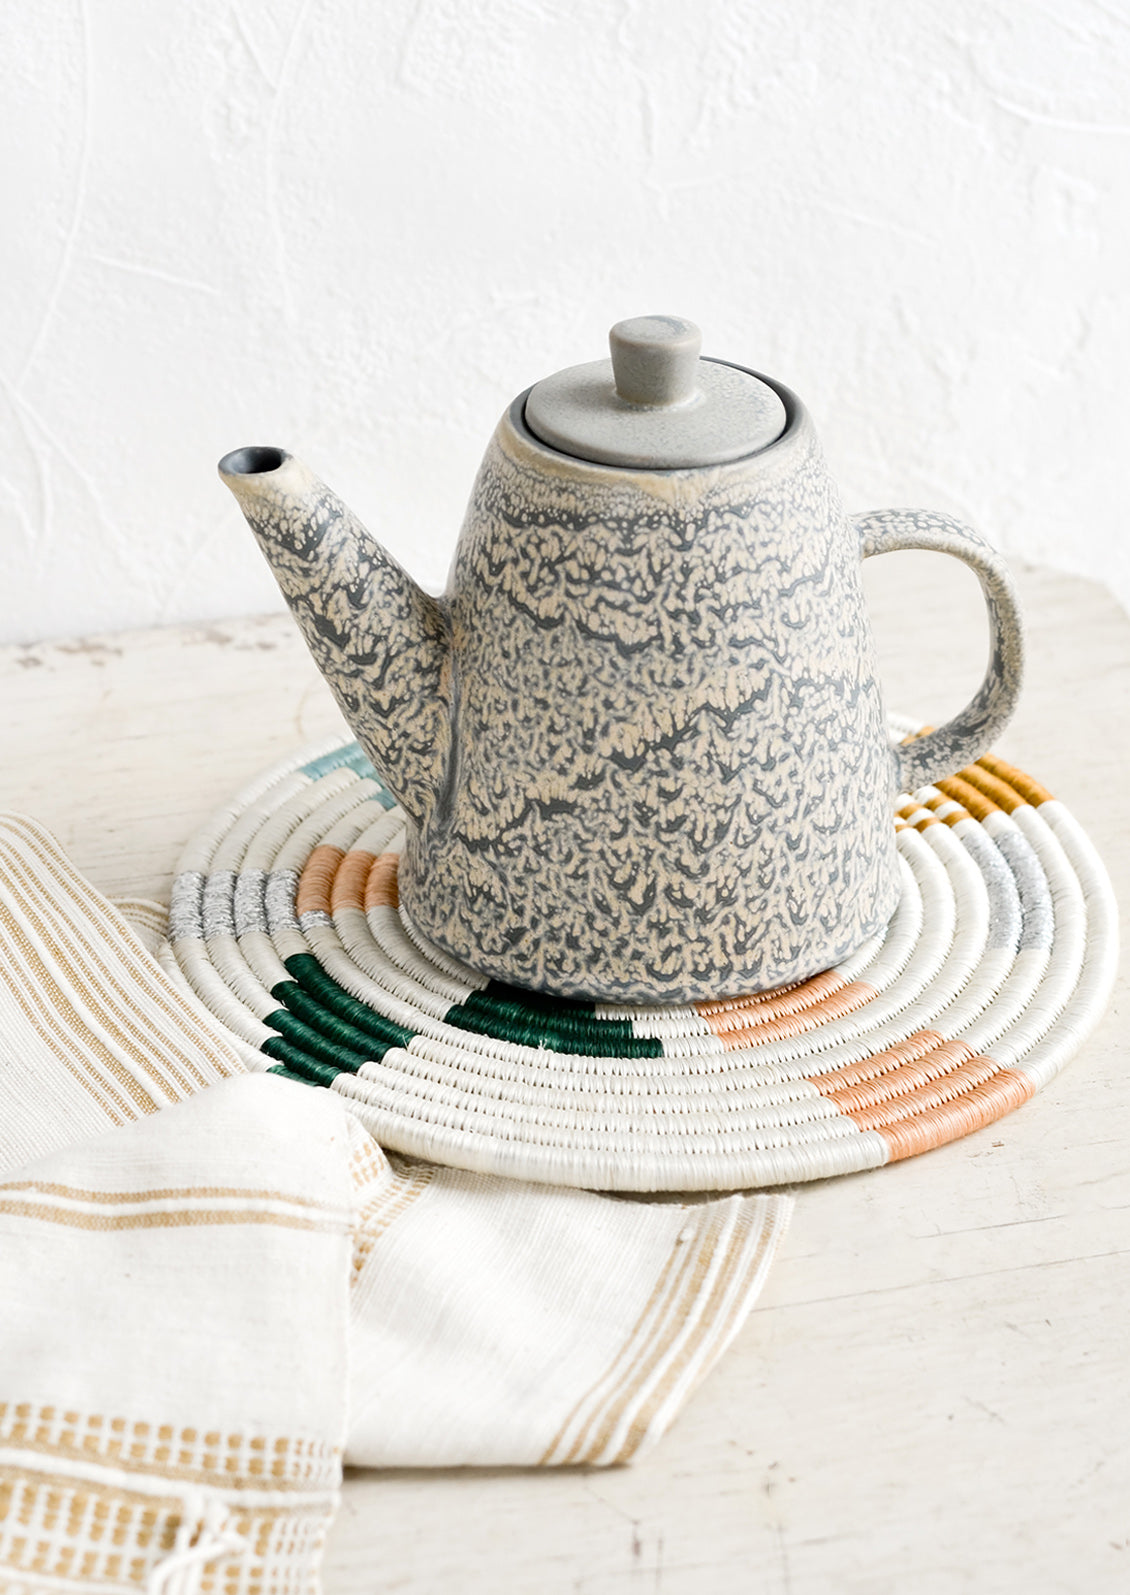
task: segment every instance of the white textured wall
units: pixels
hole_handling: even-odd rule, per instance
[[[1130,603],[1127,459],[1130,415],[1130,7],[1125,0],[946,0],[622,0],[199,0],[173,7],[145,0],[3,0],[7,40],[0,54],[3,202],[0,320],[0,503],[4,555],[0,639],[15,640],[276,607],[279,598],[213,462],[241,442],[277,442],[304,456],[428,585],[441,586],[473,472],[495,419],[514,392],[557,367],[600,356],[612,320],[657,309],[688,315],[704,326],[706,352],[762,367],[795,387],[809,403],[851,507],[911,503],[961,513],[1012,553],[1101,577]]]

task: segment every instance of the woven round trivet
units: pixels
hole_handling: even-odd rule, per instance
[[[1092,846],[1069,812],[1031,779],[993,756],[899,803],[894,815],[902,884],[900,905],[886,930],[840,967],[778,992],[678,1007],[621,1007],[541,996],[488,981],[424,944],[397,905],[397,869],[404,819],[355,743],[336,742],[304,753],[262,777],[191,842],[175,882],[168,937],[178,966],[196,993],[240,1041],[251,1064],[338,1091],[383,1146],[443,1163],[549,1183],[628,1191],[733,1189],[804,1180],[879,1166],[940,1145],[982,1127],[1020,1105],[1057,1073],[1098,1020],[1110,992],[1117,953],[1117,919],[1109,880]]]

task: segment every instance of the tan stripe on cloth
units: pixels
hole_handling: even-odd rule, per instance
[[[737,1196],[705,1203],[629,1201],[475,1175],[384,1154],[338,1095],[244,1069],[218,1022],[184,997],[125,919],[85,882],[46,833],[26,819],[0,818],[0,1301],[0,1589],[174,1590],[180,1577],[235,1594],[311,1595],[344,1459],[363,1466],[517,1465],[626,1462],[656,1439],[747,1318],[784,1225],[791,1198]],[[160,914],[145,904],[135,909],[152,946]]]
[[[246,1072],[235,1051],[160,969],[131,925],[77,872],[49,833],[25,817],[10,815],[0,818],[0,1089],[0,1174],[43,1153],[114,1124],[124,1124],[225,1078]]]

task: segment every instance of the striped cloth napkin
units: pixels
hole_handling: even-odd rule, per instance
[[[0,816],[0,1513],[0,1590],[9,1595],[92,1590],[172,1595],[316,1592],[322,1546],[338,1500],[342,1467],[627,1463],[654,1442],[738,1331],[755,1300],[787,1219],[790,1197],[740,1196],[689,1204],[615,1199],[466,1173],[385,1154],[337,1095],[248,1070],[220,1027],[156,960],[160,908],[103,900],[34,821]]]

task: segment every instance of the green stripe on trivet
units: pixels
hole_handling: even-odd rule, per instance
[[[597,1019],[590,1003],[529,992],[492,980],[484,990],[471,993],[464,1003],[451,1007],[444,1021],[462,1030],[513,1043],[579,1055],[631,1059],[663,1056],[661,1039],[635,1036],[630,1020]]]
[[[294,1018],[291,1023],[302,1021],[327,1044],[360,1057],[362,1061],[380,1060],[391,1046],[402,1043],[375,1035],[369,1030],[363,1030],[341,1018],[295,982],[282,982],[273,989],[272,994]],[[283,1025],[275,1023],[271,1015],[265,1022],[286,1033]]]
[[[287,1079],[306,1085],[311,1083],[306,1077],[295,1072],[283,1064],[279,1063],[270,1066],[265,1072],[276,1076],[280,1078]]]
[[[304,1083],[328,1087],[336,1076],[345,1071],[316,1061],[297,1049],[290,1046],[279,1037],[270,1037],[260,1050],[268,1056],[279,1059],[291,1077],[301,1079]]]
[[[282,1035],[285,1040],[309,1055],[336,1069],[354,1073],[379,1050],[382,1055],[387,1048],[380,1046],[372,1047],[367,1037],[318,1010],[313,1017],[313,1023],[304,1022],[310,1015],[298,1017],[283,1007],[268,1015],[264,1022]]]
[[[331,977],[327,974],[312,954],[297,954],[286,960],[284,966],[299,986],[348,1024],[363,1032],[367,1046],[372,1047],[374,1041],[384,1044],[385,1050],[393,1046],[406,1047],[416,1033],[393,1022],[353,997]],[[272,989],[272,995],[287,1007],[299,1012],[290,982],[283,982]]]

